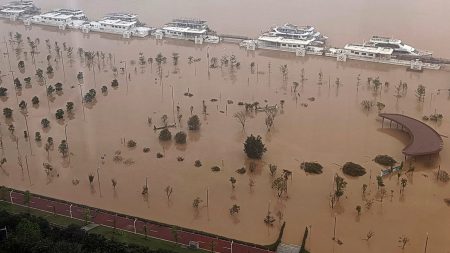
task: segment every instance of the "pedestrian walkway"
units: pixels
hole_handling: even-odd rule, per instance
[[[65,201],[42,196],[34,195],[30,196],[29,203],[25,203],[25,197],[24,192],[12,189],[10,189],[8,202],[17,205],[24,206],[43,211],[93,223],[94,225],[84,227],[87,231],[99,225],[105,226],[161,240],[175,243],[175,239],[173,233],[173,226],[153,221],[95,208]],[[263,246],[231,239],[220,236],[178,227],[177,230],[177,243],[186,246],[193,242],[198,242],[199,248],[210,252],[213,247],[215,252],[220,253],[275,253]]]

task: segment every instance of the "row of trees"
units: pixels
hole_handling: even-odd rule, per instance
[[[2,237],[3,241],[0,244],[0,252],[22,252],[26,253],[39,252],[63,252],[70,253],[91,252],[120,253],[124,252],[143,253],[174,253],[175,251],[164,250],[160,249],[151,249],[133,244],[127,244],[114,240],[107,239],[102,235],[86,232],[76,225],[70,225],[66,228],[61,228],[53,226],[45,219],[28,214],[12,214],[5,211],[0,211],[0,226],[7,229],[7,237]]]

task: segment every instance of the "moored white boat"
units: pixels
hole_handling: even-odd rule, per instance
[[[366,44],[370,46],[378,47],[382,47],[389,48],[393,49],[393,54],[396,55],[402,55],[423,56],[431,56],[432,54],[433,53],[427,51],[415,49],[415,48],[402,42],[401,40],[386,37],[378,36],[372,36],[372,38]]]
[[[24,19],[40,13],[40,9],[34,5],[33,1],[14,1],[6,4],[0,7],[0,17],[3,18],[7,18],[14,21],[18,19]]]
[[[197,44],[202,44],[203,42],[212,43],[216,43],[220,42],[220,38],[213,33],[209,28],[206,21],[197,19],[183,18],[174,19],[159,30],[156,36],[158,40],[163,38],[161,37],[165,37],[174,39],[189,40],[193,41]]]
[[[316,31],[315,27],[311,26],[312,25],[300,26],[287,23],[286,24],[273,27],[267,33],[268,35],[273,36],[280,36],[284,38],[294,39],[307,40],[312,39],[325,42],[328,37],[324,36],[320,32]]]
[[[31,17],[30,19],[24,21],[26,25],[32,24],[36,24],[59,27],[60,29],[64,30],[67,28],[78,29],[84,24],[88,22],[88,20],[86,16],[82,10],[68,9],[58,9]]]
[[[365,43],[366,44],[347,44],[343,49],[335,48],[330,48],[325,52],[325,56],[336,57],[338,61],[347,61],[348,59],[378,63],[388,64],[401,66],[405,66],[413,70],[431,69],[436,70],[440,69],[441,66],[438,64],[428,63],[420,61],[419,59],[407,60],[396,59],[393,54],[394,50],[392,48],[378,47],[373,46]]]
[[[122,35],[125,38],[129,38],[132,36],[141,37],[145,37],[149,35],[155,28],[147,27],[139,21],[137,15],[126,13],[113,13],[105,16],[101,19],[97,21],[93,21],[83,25],[81,29],[84,33],[88,33],[91,31]]]

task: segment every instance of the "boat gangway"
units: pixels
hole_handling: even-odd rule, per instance
[[[241,41],[246,40],[250,40],[252,39],[246,36],[236,35],[224,34],[220,34],[222,35],[218,35],[221,39],[221,41],[226,42],[239,44]]]

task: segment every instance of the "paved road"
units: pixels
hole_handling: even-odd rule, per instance
[[[91,222],[101,225],[112,227],[142,235],[146,235],[145,230],[147,230],[147,236],[172,242],[176,242],[171,227],[153,222],[116,213],[98,210],[90,207],[86,207],[73,203],[49,199],[37,196],[31,196],[29,206],[32,208],[64,216],[81,220],[85,220],[87,212],[91,218]],[[214,251],[220,253],[272,253],[271,251],[227,240],[186,231],[177,230],[178,239],[178,243],[187,246],[191,242],[198,242],[200,248],[210,252],[214,243]],[[18,205],[24,205],[24,194],[21,192],[11,191],[9,202]]]

